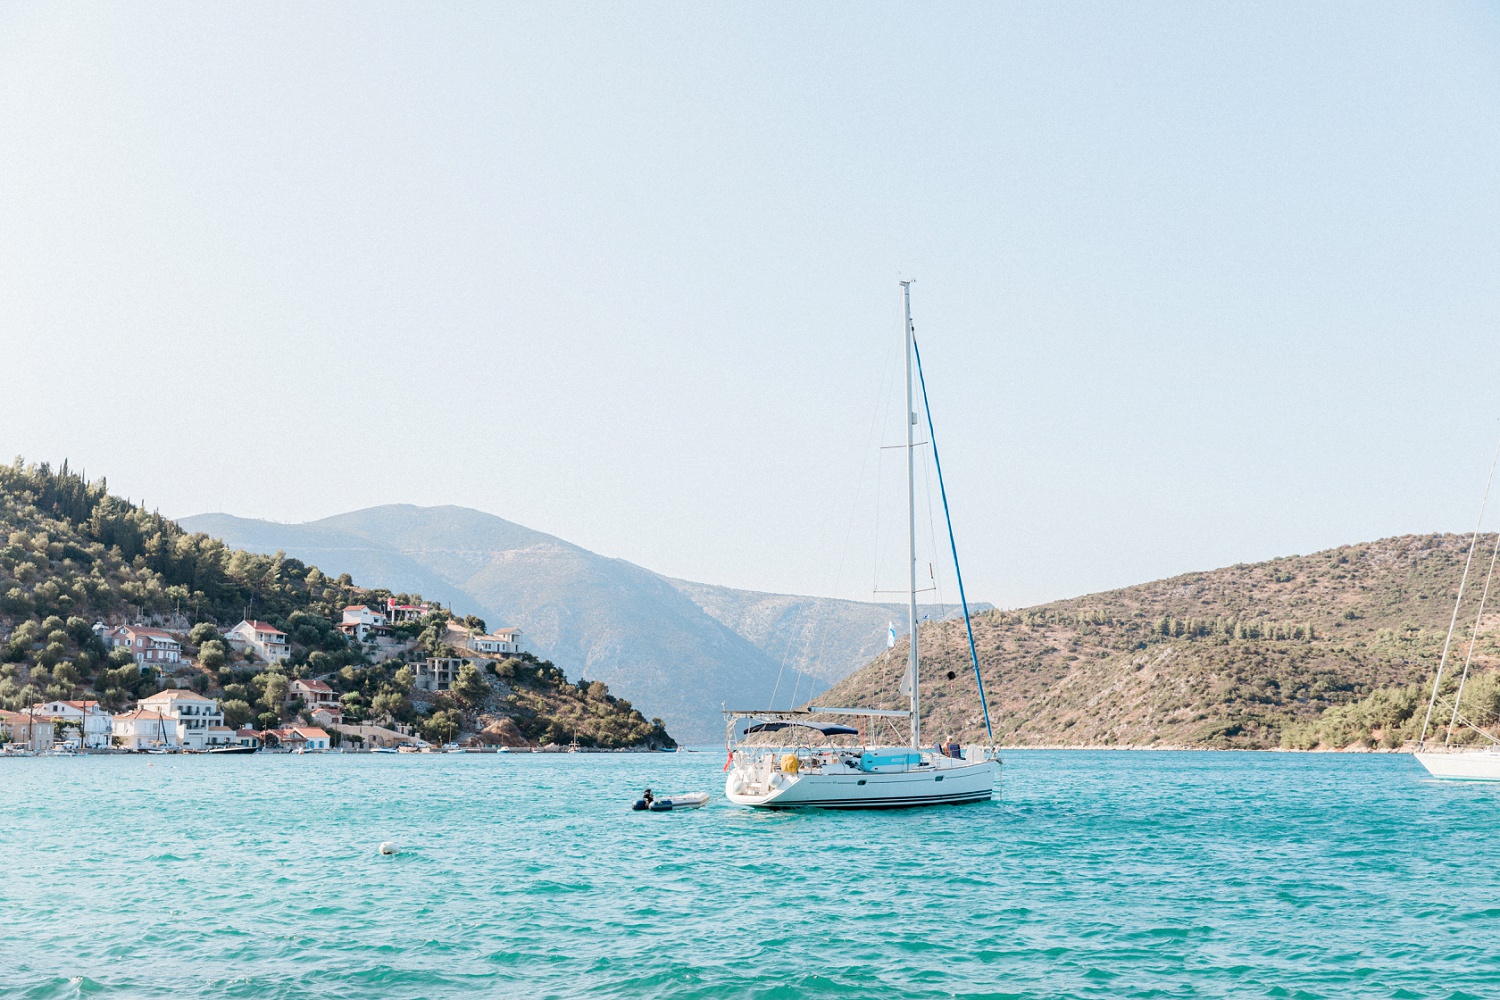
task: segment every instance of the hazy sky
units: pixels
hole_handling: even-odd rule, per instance
[[[470,505],[673,575],[751,588],[869,597],[874,566],[873,511],[898,496],[894,422],[880,394],[899,358],[899,277],[916,277],[914,303],[971,596],[1009,606],[1396,533],[1470,528],[1500,419],[1500,19],[1487,4],[383,4],[343,3],[0,5],[0,454],[73,463],[173,516],[216,510],[293,522],[386,502]]]

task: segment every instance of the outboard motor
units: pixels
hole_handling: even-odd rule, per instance
[[[643,796],[635,801],[632,807],[633,811],[643,811],[654,808],[656,804],[652,791],[649,788],[644,791]]]

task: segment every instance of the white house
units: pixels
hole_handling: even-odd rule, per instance
[[[386,623],[386,618],[384,614],[365,605],[350,605],[343,610],[342,619],[344,623],[358,623],[376,627],[384,627]]]
[[[522,651],[520,639],[521,632],[520,628],[503,628],[484,635],[470,635],[467,645],[470,650],[481,653],[496,654],[514,654]]]
[[[204,745],[209,748],[216,747],[226,747],[236,745],[236,730],[226,726],[208,726],[204,731]]]
[[[338,706],[338,697],[331,687],[324,681],[300,679],[294,679],[288,684],[287,699],[300,698],[308,709],[323,706]]]
[[[304,726],[294,726],[269,731],[277,740],[282,748],[289,750],[328,750],[332,739],[326,731],[318,727]]]
[[[399,624],[411,621],[415,621],[431,613],[433,607],[426,603],[415,605],[405,605],[397,604],[394,598],[389,598],[386,610],[388,621],[392,624]]]
[[[176,720],[159,712],[142,709],[114,716],[112,720],[112,737],[115,745],[126,749],[135,750],[181,746]]]
[[[111,745],[112,727],[112,715],[101,708],[97,701],[82,701],[72,700],[40,703],[31,707],[30,711],[34,716],[50,718],[66,723],[66,727],[82,736],[82,745],[89,748],[106,748]],[[73,739],[73,735],[65,735],[63,739]]]
[[[266,623],[253,620],[243,620],[225,633],[226,638],[236,649],[253,651],[257,657],[269,664],[282,662],[290,658],[291,653],[289,644],[285,633]]]
[[[338,627],[343,633],[363,642],[371,633],[380,634],[388,633],[387,619],[384,614],[365,605],[350,605],[343,610],[341,622]]]
[[[293,727],[295,732],[299,734],[306,740],[305,748],[309,750],[324,750],[329,749],[331,742],[331,735],[320,727],[309,727],[300,726]]]
[[[179,745],[193,749],[203,749],[210,745],[210,729],[224,727],[224,717],[216,701],[191,691],[180,689],[167,689],[137,702],[138,709],[162,714],[174,721]],[[216,734],[222,744],[228,741],[224,733]]]
[[[140,626],[107,627],[97,622],[92,629],[107,648],[128,648],[138,663],[144,666],[177,663],[181,660],[181,644],[173,635],[162,629]]]

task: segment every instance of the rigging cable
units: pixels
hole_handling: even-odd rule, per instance
[[[926,453],[924,453],[922,467],[929,535],[929,551],[934,554],[938,551],[935,536],[935,520],[931,489],[931,479],[932,469]],[[934,563],[929,560],[929,578],[932,583],[932,589],[936,596],[937,606],[922,619],[932,621],[931,615],[935,613],[938,617],[934,624],[946,621],[948,611],[942,584],[936,577]],[[951,680],[948,686],[949,699],[942,704],[945,730],[950,736],[956,730],[955,722],[957,716],[952,697],[952,685]],[[936,724],[938,706],[934,704],[931,715]]]
[[[1442,652],[1423,726],[1417,745],[1419,749],[1425,745],[1425,737],[1437,699],[1439,687],[1446,663],[1468,576],[1494,476],[1496,465],[1500,460],[1500,441],[1498,441],[1487,481],[1476,526],[1471,541],[1452,616]]]
[[[1468,728],[1473,730],[1479,735],[1493,744],[1500,746],[1500,740],[1493,735],[1462,715],[1455,715],[1456,721]],[[1442,707],[1446,708],[1450,706],[1446,699],[1439,699],[1438,704]],[[1457,708],[1456,704],[1451,707]]]
[[[1453,709],[1445,736],[1444,745],[1450,744],[1454,724],[1458,717],[1458,711],[1471,662],[1496,565],[1496,559],[1500,554],[1500,533],[1497,533],[1495,543],[1473,629],[1469,642],[1460,682],[1454,701]]]
[[[961,573],[951,519],[936,441],[932,416],[921,363],[920,353],[914,333],[912,343],[928,426],[934,464],[936,468],[955,569],[955,574],[963,611],[969,647],[988,738],[992,747],[994,737],[987,705]],[[1497,447],[1497,458],[1500,458],[1500,447]]]

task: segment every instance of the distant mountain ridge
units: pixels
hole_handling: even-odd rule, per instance
[[[671,579],[624,560],[605,557],[566,541],[486,513],[455,506],[386,505],[301,524],[281,524],[217,513],[180,518],[180,525],[256,552],[282,552],[334,574],[349,573],[364,585],[414,591],[451,605],[457,613],[477,613],[491,625],[522,627],[527,648],[556,663],[572,678],[600,679],[649,715],[661,715],[674,737],[689,742],[717,741],[722,735],[720,706],[767,707],[773,695],[781,706],[815,694],[867,662],[885,643],[889,621],[904,635],[905,610],[895,606],[759,593]],[[950,609],[922,609],[937,618]]]
[[[860,668],[885,649],[890,627],[895,626],[898,637],[906,634],[908,610],[905,604],[890,604],[756,592],[674,579],[670,580],[706,612],[791,668],[831,685]],[[961,605],[919,605],[919,615],[936,622],[961,614]],[[993,609],[991,604],[980,602],[969,609],[975,614]]]

